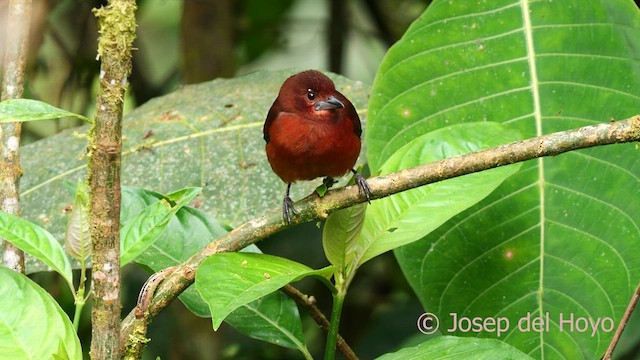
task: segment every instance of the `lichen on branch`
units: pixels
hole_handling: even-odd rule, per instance
[[[111,1],[108,6],[99,8],[93,10],[94,14],[98,19],[99,27],[99,39],[96,60],[102,60],[100,75],[100,90],[111,106],[124,101],[124,93],[128,83],[128,77],[131,72],[132,65],[131,58],[132,45],[136,37],[136,26],[135,17],[129,16],[136,13],[137,7],[134,1]],[[122,62],[121,59],[130,59]]]
[[[136,5],[134,0],[110,0],[108,6],[93,10],[99,22],[98,58],[101,62],[100,75],[100,85],[96,102],[96,117],[89,133],[90,144],[89,149],[88,183],[90,190],[89,208],[90,212],[89,220],[92,243],[92,291],[93,295],[91,359],[119,359],[120,299],[120,217],[121,195],[120,181],[122,140],[122,115],[125,92],[132,67],[131,53],[136,29],[135,15]]]

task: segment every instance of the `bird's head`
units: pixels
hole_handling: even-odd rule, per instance
[[[333,81],[325,75],[318,71],[312,70],[308,70],[289,77],[282,85],[278,98],[283,110],[293,112],[294,111],[322,117],[330,114],[326,112],[345,108],[345,104],[346,100],[343,95],[336,90]]]

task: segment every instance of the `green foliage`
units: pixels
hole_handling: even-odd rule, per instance
[[[66,359],[82,359],[82,352],[78,338],[68,317],[49,293],[24,275],[0,266],[0,331],[0,348],[2,352],[1,357],[5,359],[49,359],[53,358]]]
[[[197,209],[187,206],[183,206],[169,219],[168,224],[159,224],[165,228],[158,237],[141,253],[134,259],[135,263],[145,266],[155,272],[177,265],[183,262],[212,241],[226,234],[228,230],[224,225]],[[165,196],[155,192],[137,188],[124,187],[122,192],[123,198],[123,205],[121,213],[121,220],[125,223],[136,217],[146,209],[163,200]],[[180,300],[195,314],[202,317],[210,316],[207,306],[192,286],[180,295]]]
[[[28,99],[13,99],[0,102],[0,123],[11,122],[25,122],[43,120],[54,119],[64,117],[74,117],[89,123],[93,122],[84,116],[66,111],[40,101]]]
[[[201,192],[201,188],[187,188],[167,195],[162,199],[148,206],[133,218],[125,223],[121,231],[121,255],[120,259],[121,265],[127,264],[147,249],[162,233],[168,224],[170,220],[182,207],[186,205],[192,200]]]
[[[323,279],[331,274],[332,268],[316,270],[290,260],[269,255],[244,253],[221,253],[212,255],[199,266],[196,275],[196,287],[201,295],[209,305],[212,316],[213,327],[216,331],[224,319],[229,313],[239,307],[273,292],[279,289],[288,283],[297,281],[308,276],[313,276]]]
[[[258,72],[234,79],[220,80],[184,87],[174,93],[152,100],[128,114],[123,123],[124,143],[122,177],[123,185],[144,188],[166,193],[189,186],[203,187],[202,195],[198,199],[202,211],[223,223],[235,226],[279,206],[286,185],[271,171],[264,152],[265,143],[262,137],[262,126],[268,110],[274,100],[283,81],[296,70],[275,72]],[[73,131],[67,131],[21,148],[21,165],[26,170],[21,180],[21,204],[23,216],[43,227],[61,239],[68,219],[61,209],[73,203],[73,194],[64,190],[66,183],[74,184],[85,177],[86,165],[86,140],[73,135]],[[365,108],[369,88],[361,83],[332,75],[338,89],[351,99],[359,110]],[[318,183],[297,184],[292,190],[292,198],[296,200],[312,192]],[[29,261],[27,268],[31,271],[43,268]],[[60,151],[60,144],[64,144],[65,151]]]
[[[356,256],[359,265],[376,256],[398,247],[418,240],[440,226],[454,216],[485,198],[510,176],[518,171],[521,164],[517,164],[456,178],[403,192],[374,202],[368,209]],[[404,169],[454,156],[473,152],[518,140],[519,136],[517,131],[509,130],[499,124],[486,122],[454,125],[436,130],[416,138],[395,152],[380,168],[380,173],[384,175]]]
[[[64,243],[66,252],[82,264],[91,254],[92,246],[89,229],[88,198],[88,189],[84,182],[79,180],[76,187],[76,194],[74,204],[69,217],[67,225]]]
[[[346,272],[352,269],[356,259],[357,251],[359,246],[358,239],[363,226],[368,203],[363,203],[348,208],[339,210],[331,214],[327,219],[324,225],[322,238],[325,255],[331,264],[340,270]]]
[[[203,247],[226,234],[229,230],[225,226],[196,208],[183,205],[165,225],[161,225],[164,229],[148,248],[134,259],[135,263],[148,267],[153,271],[157,271],[181,264]],[[293,301],[279,292],[275,292],[255,301],[247,303],[236,309],[227,316],[225,321],[245,335],[285,347],[296,348],[305,353],[306,349],[300,341],[302,327],[297,307]],[[123,192],[122,222],[126,222],[138,216],[150,206],[170,196],[175,202],[175,196],[164,195],[143,189],[124,187]],[[201,317],[211,317],[209,307],[194,287],[190,287],[178,297],[190,311]],[[242,251],[259,252],[256,246],[250,246]]]
[[[601,355],[612,334],[608,331],[561,331],[559,316],[609,320],[616,325],[640,275],[640,260],[633,251],[640,245],[639,203],[640,166],[630,145],[587,150],[449,180],[332,213],[323,230],[323,246],[331,267],[317,270],[293,261],[269,255],[241,253],[214,254],[197,269],[195,285],[179,297],[198,316],[211,316],[214,330],[224,321],[252,337],[294,349],[310,359],[297,306],[277,289],[308,276],[320,278],[334,294],[333,325],[338,323],[344,295],[360,264],[393,248],[406,277],[425,308],[441,317],[440,332],[453,326],[452,312],[459,317],[504,316],[512,326],[498,339],[463,338],[477,333],[458,330],[455,337],[442,337],[380,357],[384,359],[425,358],[595,358]],[[637,112],[640,84],[638,73],[640,15],[630,1],[457,2],[438,0],[417,20],[386,57],[375,80],[366,125],[366,150],[372,174],[383,174],[528,137],[629,116]],[[228,233],[228,228],[278,206],[284,186],[271,172],[265,158],[261,129],[267,109],[288,72],[262,73],[188,87],[148,103],[129,114],[125,122],[124,183],[165,192],[188,185],[201,185],[164,196],[144,189],[123,188],[122,264],[134,262],[155,271],[182,263],[200,249]],[[62,274],[71,283],[70,264],[52,234],[62,232],[65,219],[59,210],[72,201],[72,195],[59,189],[85,175],[85,142],[66,133],[23,148],[23,202],[25,216],[46,228],[0,213],[0,234]],[[40,103],[0,103],[0,116],[12,120],[73,116]],[[336,76],[337,87],[363,109],[369,90],[362,85]],[[543,317],[550,313],[549,331],[525,331],[515,326],[523,316]],[[296,187],[297,195],[311,192],[315,184]],[[259,43],[248,55],[263,51]],[[63,142],[66,152],[56,151]]]
[[[0,212],[0,237],[33,256],[63,276],[72,291],[73,288],[71,265],[61,244],[54,238],[52,234],[38,226],[28,221],[14,215],[3,212]]]
[[[302,354],[308,354],[300,316],[298,308],[294,302],[282,292],[276,291],[254,301],[245,304],[237,308],[226,317],[225,321],[239,331],[247,336],[281,346],[294,349],[298,349]]]
[[[452,324],[451,313],[470,317],[496,315],[507,316],[512,324],[529,312],[542,317],[549,311],[553,320],[549,332],[522,332],[513,327],[503,340],[536,358],[595,358],[601,356],[613,333],[609,331],[586,332],[559,330],[559,314],[596,319],[611,318],[616,325],[640,277],[640,259],[633,254],[640,245],[638,214],[640,210],[640,166],[631,144],[577,151],[557,157],[531,161],[484,200],[455,217],[422,240],[395,251],[398,261],[425,308],[437,314],[448,329]],[[488,120],[498,122],[529,137],[636,115],[640,90],[638,71],[640,15],[631,0],[604,1],[472,2],[435,1],[387,55],[374,82],[367,130],[368,160],[373,173],[381,170],[383,163],[420,134],[456,124]],[[457,336],[474,335],[457,331]]]
[[[458,360],[466,360],[470,359],[479,360],[492,360],[496,359],[509,360],[531,360],[532,358],[504,342],[493,339],[471,338],[462,338],[450,336],[441,336],[423,343],[414,347],[410,347],[404,348],[394,353],[390,353],[377,358],[377,360],[399,360],[422,359],[439,360],[437,359]]]

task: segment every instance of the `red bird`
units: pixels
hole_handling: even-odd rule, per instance
[[[289,195],[291,184],[299,180],[311,180],[321,177],[330,178],[329,184],[333,183],[332,178],[342,176],[350,171],[354,173],[359,190],[369,202],[372,194],[366,181],[353,167],[359,155],[361,146],[360,136],[362,132],[360,120],[354,106],[346,97],[336,90],[333,81],[319,71],[308,70],[289,77],[283,84],[276,99],[269,111],[263,129],[267,158],[273,170],[287,185],[286,193],[283,202],[283,218],[288,225],[291,220],[291,212],[297,214]]]

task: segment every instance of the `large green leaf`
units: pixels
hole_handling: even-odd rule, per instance
[[[265,117],[284,80],[296,71],[289,70],[276,72],[258,72],[233,79],[221,79],[196,85],[186,86],[171,94],[152,100],[127,114],[123,124],[124,141],[122,179],[124,185],[146,188],[163,193],[186,187],[203,187],[200,210],[232,226],[237,225],[266,211],[279,208],[285,188],[284,183],[272,172],[265,155],[262,128]],[[58,238],[63,238],[67,218],[61,209],[73,203],[73,193],[66,190],[65,184],[74,184],[85,176],[87,139],[73,135],[74,131],[87,132],[87,127],[61,133],[21,148],[21,162],[24,172],[21,182],[21,203],[23,216],[47,229]],[[331,74],[338,89],[351,99],[358,109],[364,109],[368,100],[369,88],[361,83]],[[296,184],[292,190],[292,198],[296,200],[312,192],[319,182]],[[30,262],[27,267],[33,269]]]
[[[0,332],[0,358],[5,359],[82,359],[82,351],[80,347],[80,343],[70,320],[51,295],[27,277],[21,274],[0,266]]]
[[[476,360],[493,360],[497,359],[504,360],[531,360],[532,358],[516,349],[502,342],[492,339],[472,339],[449,336],[442,336],[425,342],[414,347],[405,348],[393,353],[386,354],[376,359],[379,360],[401,360],[424,359],[436,360],[440,359],[453,360],[467,360],[471,359]]]
[[[529,312],[540,316],[549,312],[553,321],[548,332],[520,332],[513,329],[503,339],[535,358],[599,358],[610,340],[612,332],[559,332],[559,313],[595,319],[610,317],[617,323],[640,277],[640,218],[640,164],[636,148],[631,144],[581,150],[556,157],[531,161],[482,202],[459,215],[421,241],[395,251],[405,274],[426,308],[440,316],[456,313],[462,316],[506,316],[515,321]],[[623,118],[639,113],[640,97],[640,13],[631,0],[557,1],[491,1],[481,2],[436,0],[388,53],[373,85],[367,132],[368,159],[373,173],[377,171],[398,148],[424,133],[455,123],[488,120],[502,123],[528,137]],[[445,327],[452,324],[446,315]]]
[[[520,163],[479,173],[475,173],[407,191],[375,201],[367,210],[363,228],[354,255],[360,265],[372,258],[387,251],[418,240],[433,231],[452,217],[475,204],[486,197],[510,176],[518,171]],[[413,140],[397,151],[385,162],[380,171],[382,175],[431,162],[496,146],[520,139],[517,131],[505,129],[501,124],[486,122],[453,125],[430,132]]]

